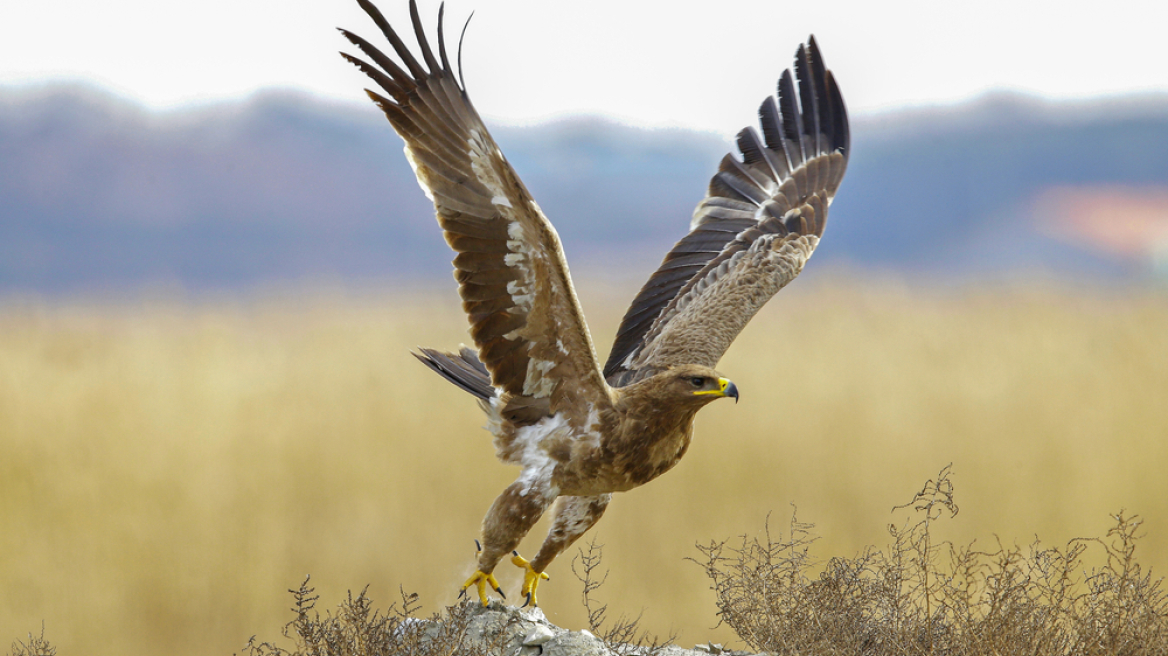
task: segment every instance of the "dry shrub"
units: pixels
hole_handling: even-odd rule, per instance
[[[713,583],[721,622],[728,624],[751,649],[782,654],[937,654],[1122,655],[1168,654],[1168,602],[1159,580],[1144,570],[1134,557],[1140,520],[1121,511],[1105,538],[1073,538],[1064,548],[1046,547],[1037,541],[1026,547],[1003,545],[999,540],[991,551],[934,540],[933,521],[958,513],[948,466],[904,507],[914,511],[902,526],[890,526],[891,545],[884,552],[871,547],[853,559],[831,558],[819,573],[810,553],[813,526],[792,517],[788,538],[772,537],[769,525],[761,538],[742,538],[741,543],[716,542],[699,547],[705,558],[702,564]],[[1083,557],[1096,558],[1103,564],[1088,569]]]
[[[269,642],[257,642],[253,635],[246,647],[247,656],[366,656],[370,654],[392,654],[404,656],[448,656],[454,654],[470,656],[487,656],[482,646],[467,642],[468,616],[464,611],[466,605],[449,608],[444,615],[435,614],[429,620],[415,617],[419,607],[417,594],[401,592],[400,608],[395,602],[384,613],[374,609],[364,590],[355,597],[350,592],[335,614],[328,612],[322,617],[314,607],[318,598],[307,578],[297,590],[289,590],[295,600],[292,611],[297,617],[284,628],[284,635],[295,642],[295,650],[289,651]]]
[[[586,611],[590,632],[602,641],[611,654],[617,656],[654,655],[674,643],[676,633],[664,639],[639,628],[643,613],[633,618],[622,614],[612,624],[608,624],[608,606],[599,602],[594,594],[607,580],[608,570],[600,570],[603,553],[603,545],[598,544],[593,536],[586,548],[579,549],[571,564],[573,573],[582,583],[582,603]]]
[[[44,637],[44,628],[43,623],[39,637],[29,633],[28,638],[28,642],[16,641],[12,644],[11,651],[11,656],[56,656],[56,650]]]

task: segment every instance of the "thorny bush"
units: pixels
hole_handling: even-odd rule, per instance
[[[1000,543],[986,551],[933,539],[932,523],[958,512],[948,466],[902,507],[914,511],[902,526],[889,526],[892,542],[885,552],[870,548],[853,558],[830,558],[821,570],[810,555],[814,527],[792,516],[788,538],[773,537],[768,524],[762,537],[699,545],[705,569],[713,584],[720,621],[728,624],[751,649],[782,654],[843,654],[1061,655],[1168,655],[1168,603],[1160,581],[1136,563],[1135,551],[1140,520],[1121,511],[1114,516],[1115,525],[1104,538],[1077,538],[1062,548],[1044,546],[1037,541],[1024,548]],[[1089,550],[1101,551],[1102,566],[1087,569],[1082,559]]]

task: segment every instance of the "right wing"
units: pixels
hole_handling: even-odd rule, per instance
[[[411,19],[424,64],[418,62],[377,8],[367,0],[357,0],[391,44],[405,69],[360,37],[344,29],[340,31],[374,63],[340,53],[370,77],[388,96],[366,90],[405,142],[405,152],[424,191],[433,201],[448,244],[456,251],[455,273],[479,357],[490,373],[492,384],[513,397],[512,409],[503,409],[504,417],[520,423],[539,420],[545,414],[610,399],[607,385],[603,381],[557,234],[492,139],[448,62],[442,27],[443,10],[438,17],[438,59],[428,45],[414,0],[410,2]]]
[[[799,46],[795,62],[797,88],[789,69],[778,80],[778,103],[768,96],[759,109],[763,138],[750,126],[739,132],[737,141],[742,161],[728,153],[710,182],[707,196],[695,210],[689,234],[676,244],[633,301],[623,319],[603,374],[612,386],[624,386],[674,364],[698,364],[714,367],[744,326],[775,292],[795,277],[814,250],[825,227],[828,207],[845,173],[850,146],[848,121],[842,97],[830,71],[825,66],[813,37],[806,46]]]

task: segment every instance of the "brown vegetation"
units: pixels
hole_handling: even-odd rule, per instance
[[[355,597],[350,592],[335,613],[327,613],[322,617],[315,607],[319,597],[306,579],[298,589],[289,591],[293,596],[295,618],[284,629],[284,636],[295,642],[294,652],[272,643],[258,640],[254,635],[249,641],[245,652],[250,656],[364,656],[398,654],[414,656],[487,656],[501,652],[477,646],[466,639],[469,625],[469,615],[452,607],[442,616],[436,614],[427,621],[420,621],[416,615],[419,607],[417,594],[401,592],[401,605],[393,604],[384,612],[374,609],[365,589]]]
[[[1161,582],[1135,558],[1139,519],[1120,512],[1105,538],[1073,538],[1063,548],[1043,546],[1036,538],[1028,547],[1008,546],[999,539],[989,550],[937,540],[933,523],[945,514],[958,514],[948,467],[907,504],[917,513],[903,525],[888,528],[894,542],[885,550],[869,548],[853,558],[833,557],[822,566],[811,559],[812,527],[792,517],[789,537],[742,538],[741,543],[715,542],[702,548],[705,569],[714,584],[720,616],[751,649],[782,654],[866,654],[923,654],[1075,656],[1168,654],[1168,599]],[[1092,545],[1102,554],[1102,565],[1090,569],[1084,562]]]

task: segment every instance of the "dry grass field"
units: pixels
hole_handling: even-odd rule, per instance
[[[271,639],[291,617],[289,594],[309,573],[326,609],[362,586],[387,605],[403,588],[420,593],[425,613],[450,603],[473,565],[473,541],[482,512],[517,472],[497,462],[472,399],[416,363],[407,351],[418,345],[453,347],[466,340],[463,318],[449,284],[431,295],[382,296],[326,291],[276,293],[241,299],[185,300],[165,295],[107,302],[10,299],[0,302],[0,642],[40,632],[64,654],[227,654],[240,651],[254,633]],[[694,544],[761,532],[769,512],[784,529],[794,503],[800,520],[817,524],[814,557],[853,556],[866,545],[888,543],[887,525],[904,518],[890,511],[950,462],[962,512],[936,529],[943,539],[1027,544],[1037,535],[1050,545],[1106,532],[1121,507],[1145,520],[1139,558],[1158,573],[1168,569],[1168,303],[1165,292],[1032,285],[985,288],[925,288],[820,276],[785,291],[751,324],[719,367],[741,388],[741,403],[718,402],[700,414],[694,446],[679,466],[660,480],[617,498],[596,531],[611,576],[597,593],[615,613],[643,614],[642,627],[664,634],[677,631],[681,645],[734,639],[728,627],[715,628],[715,599]],[[573,629],[587,626],[578,582],[566,560],[553,564],[539,597],[551,621]],[[589,289],[583,299],[599,349],[606,349],[630,289]],[[507,566],[500,578],[514,600],[520,577]],[[537,548],[542,524],[522,548]]]

